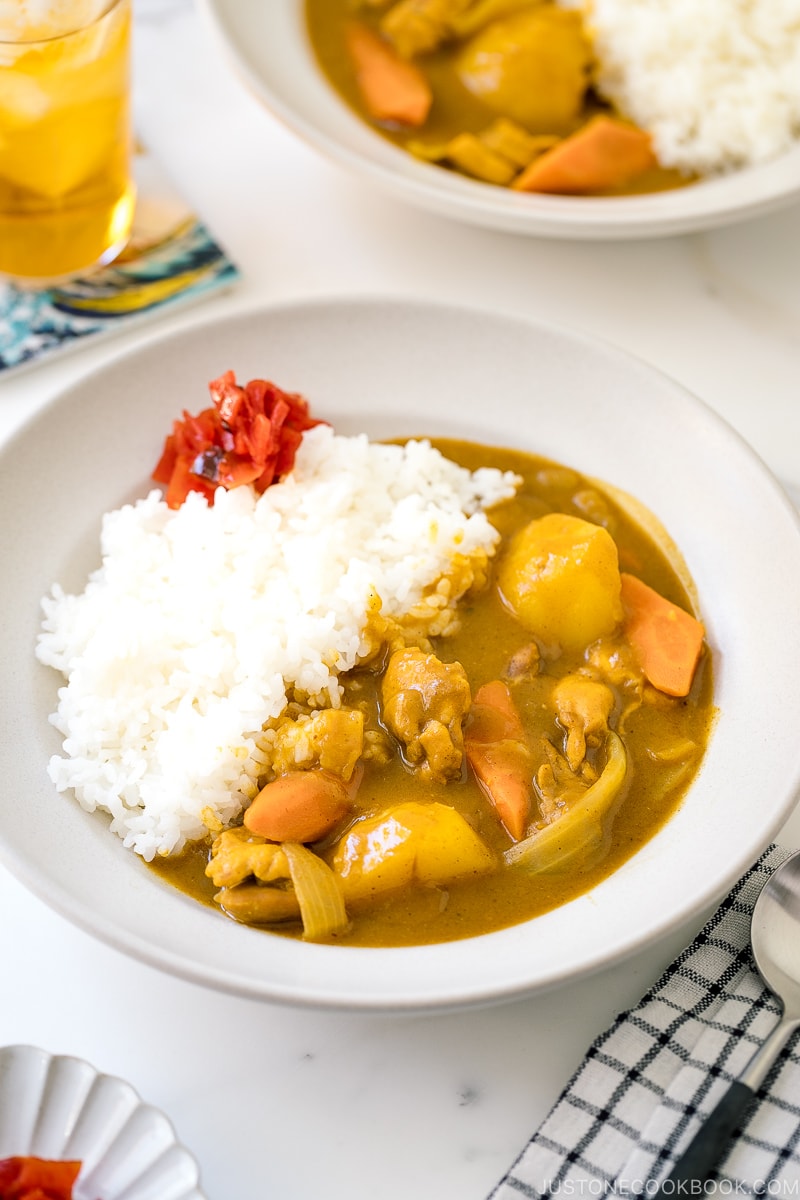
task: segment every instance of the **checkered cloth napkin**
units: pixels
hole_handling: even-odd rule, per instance
[[[652,1196],[700,1125],[778,1021],[780,1008],[761,980],[750,955],[750,916],[761,887],[790,852],[772,845],[741,880],[692,943],[632,1010],[623,1012],[594,1043],[552,1110],[493,1193],[489,1200],[518,1200],[522,1197],[627,1195]],[[703,1185],[702,1195],[800,1196],[800,1045],[793,1039],[770,1074],[716,1173]]]

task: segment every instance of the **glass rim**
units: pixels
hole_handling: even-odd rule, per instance
[[[117,8],[130,3],[130,0],[107,0],[101,11],[87,22],[66,28],[59,32],[48,36],[23,37],[15,38],[9,37],[0,32],[0,46],[9,47],[26,47],[42,46],[58,42],[75,35],[91,29],[98,24]]]

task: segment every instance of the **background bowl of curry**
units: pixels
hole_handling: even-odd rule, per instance
[[[613,964],[702,918],[767,845],[794,809],[800,785],[800,624],[795,613],[800,586],[800,521],[784,491],[745,442],[699,400],[645,364],[608,346],[546,324],[469,309],[369,298],[290,305],[196,324],[123,355],[70,388],[23,428],[1,454],[0,499],[16,518],[2,527],[5,678],[14,682],[2,696],[0,855],[12,872],[56,910],[102,940],[160,969],[235,994],[290,1004],[370,1011],[427,1010],[497,1002],[552,987]],[[42,597],[57,578],[67,590],[79,590],[96,562],[101,514],[149,491],[150,473],[175,414],[206,405],[207,383],[229,367],[242,378],[269,377],[308,396],[314,411],[343,433],[367,432],[372,438],[447,437],[531,451],[604,481],[642,503],[677,547],[696,588],[713,664],[716,716],[702,766],[677,810],[641,848],[588,892],[539,916],[492,933],[434,944],[383,948],[309,943],[237,924],[164,882],[110,832],[106,816],[86,813],[67,795],[57,794],[47,775],[48,758],[60,750],[60,739],[48,722],[58,681],[33,658]]]
[[[764,214],[793,202],[800,194],[800,145],[772,160],[684,187],[637,195],[572,196],[523,193],[477,181],[415,158],[370,127],[339,95],[321,71],[307,32],[304,0],[271,0],[269,5],[228,0],[200,0],[207,24],[245,85],[284,124],[307,143],[364,182],[423,209],[472,224],[517,233],[551,238],[624,240],[677,234],[720,226]]]

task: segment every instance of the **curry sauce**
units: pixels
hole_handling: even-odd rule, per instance
[[[711,653],[704,645],[688,696],[675,698],[645,684],[639,704],[627,704],[623,687],[610,684],[615,704],[610,721],[624,743],[628,764],[625,781],[604,824],[602,843],[583,861],[573,860],[567,869],[531,873],[523,865],[507,866],[502,857],[514,842],[464,761],[459,777],[445,781],[425,776],[407,760],[386,729],[381,688],[385,659],[353,671],[344,680],[343,707],[357,707],[366,714],[366,726],[394,747],[388,761],[365,760],[355,808],[348,820],[311,847],[328,862],[348,829],[408,801],[455,808],[496,859],[494,870],[434,887],[415,883],[348,906],[349,927],[328,941],[359,946],[398,946],[440,942],[479,935],[531,919],[590,890],[651,838],[675,810],[699,766],[714,720]],[[680,608],[693,612],[693,603],[667,550],[628,515],[609,492],[574,471],[537,456],[446,439],[433,442],[449,458],[472,470],[486,465],[517,473],[523,481],[515,497],[494,507],[488,515],[503,537],[486,585],[460,602],[458,630],[434,641],[433,651],[445,663],[461,663],[473,694],[491,680],[508,678],[535,768],[564,751],[565,731],[553,707],[552,692],[559,679],[591,671],[590,647],[569,653],[534,641],[499,592],[495,580],[512,534],[548,513],[568,513],[608,530],[617,546],[620,570],[632,573]],[[204,903],[213,904],[217,889],[205,873],[211,845],[195,844],[176,857],[156,860],[151,867],[161,878]],[[302,925],[292,922],[269,925],[270,932],[301,937]],[[587,763],[601,770],[602,748],[586,748]]]
[[[639,146],[630,162],[627,147],[602,145],[600,156],[610,163],[600,178],[582,177],[587,158],[598,158],[594,151],[583,157],[577,173],[571,161],[564,176],[526,186],[526,168],[601,117],[613,123],[606,128],[623,136],[634,127],[599,95],[595,87],[591,44],[578,13],[541,0],[389,0],[379,4],[370,0],[305,0],[306,29],[317,63],[332,87],[351,109],[383,137],[418,158],[485,183],[522,190],[589,195],[629,195],[672,190],[693,182],[689,175],[659,165],[644,132],[636,129]],[[430,99],[422,118],[374,108],[363,77],[380,75],[382,67],[358,62],[351,43],[354,26],[363,31],[364,42],[416,72]]]

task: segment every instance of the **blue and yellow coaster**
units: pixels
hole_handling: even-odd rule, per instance
[[[41,290],[0,283],[0,379],[9,371],[39,363],[66,349],[77,348],[97,336],[119,331],[134,321],[153,319],[178,305],[198,301],[234,284],[240,271],[170,183],[152,156],[142,149],[136,154],[137,204],[131,239],[122,254],[110,265],[70,282]]]

